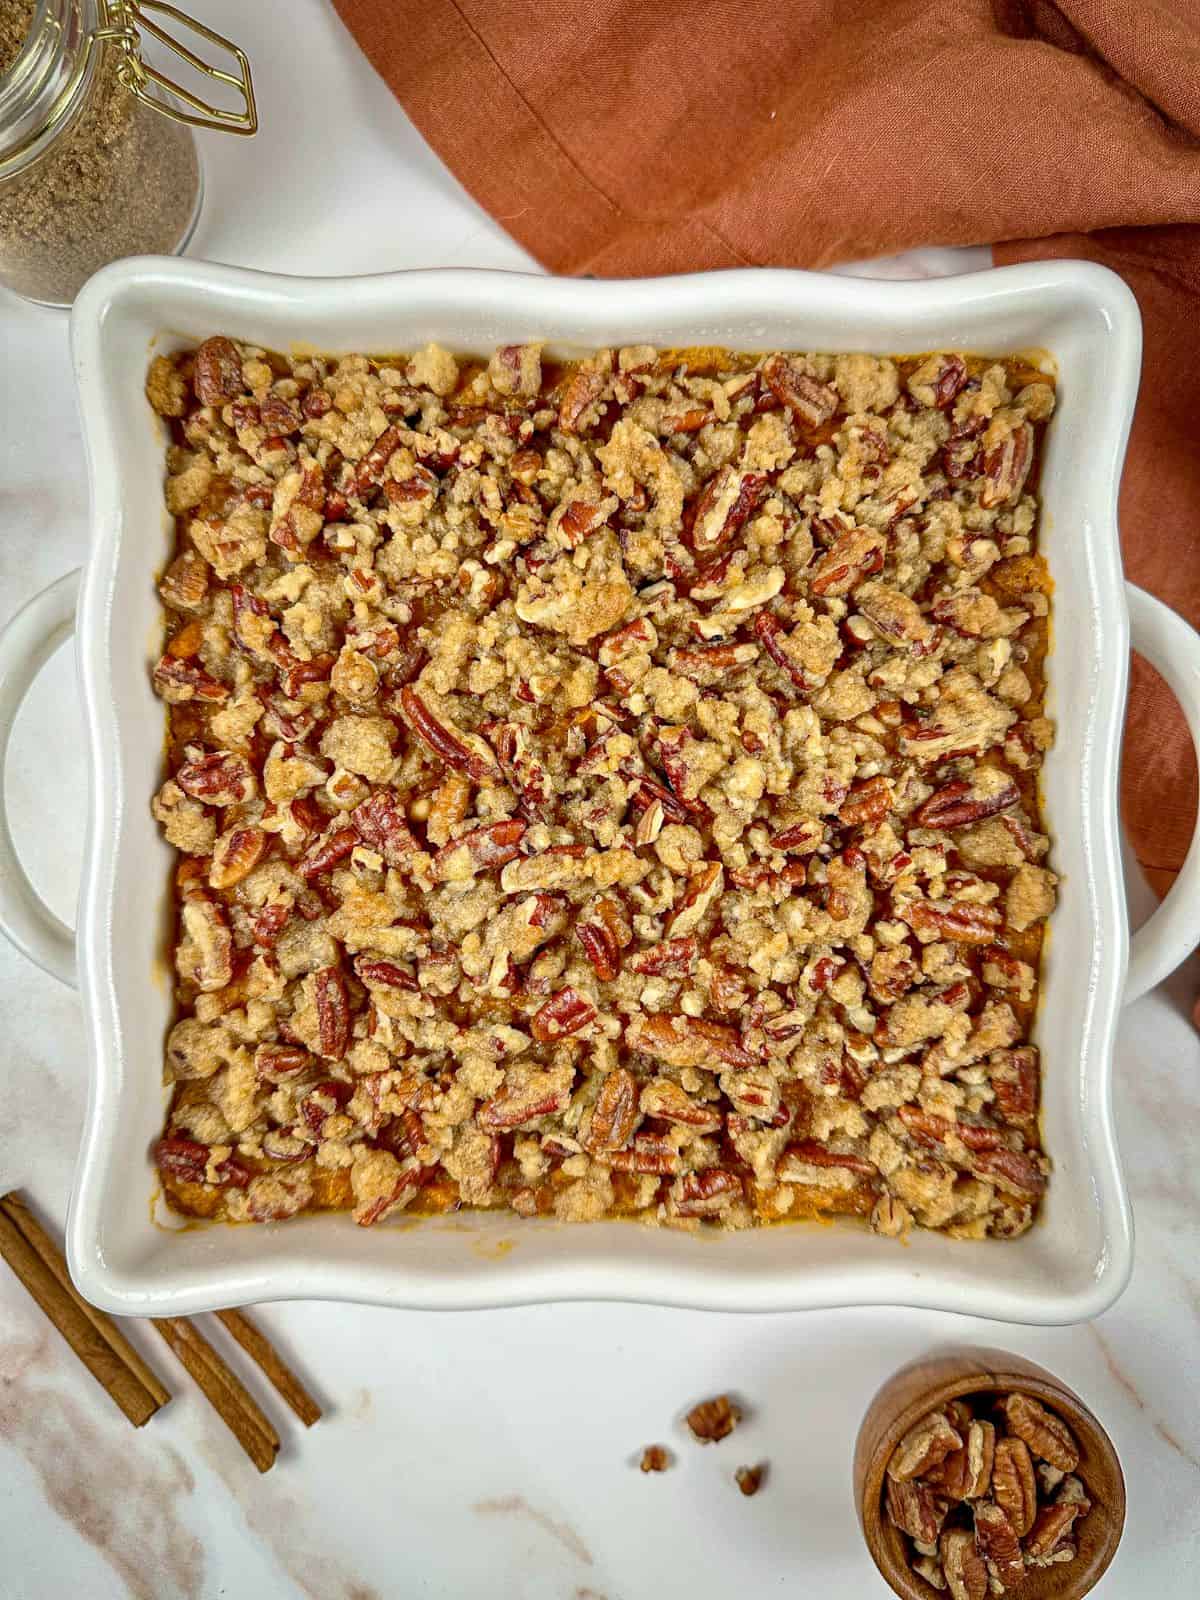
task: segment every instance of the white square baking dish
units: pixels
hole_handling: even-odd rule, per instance
[[[1177,893],[1138,937],[1131,988],[1125,987],[1129,946],[1118,845],[1117,774],[1132,608],[1139,646],[1163,668],[1200,731],[1200,642],[1176,617],[1122,583],[1115,515],[1118,481],[1138,380],[1141,329],[1134,299],[1118,278],[1092,264],[1047,262],[939,281],[886,283],[783,271],[742,271],[643,281],[588,282],[474,271],[414,272],[358,279],[304,280],[150,257],[104,268],[78,297],[72,321],[73,352],[92,477],[92,546],[78,609],[78,654],[91,757],[91,814],[75,949],[91,1047],[91,1090],[68,1232],[71,1271],[86,1297],[111,1311],[163,1316],[277,1298],[329,1298],[399,1306],[460,1308],[566,1298],[628,1299],[735,1311],[899,1303],[1043,1324],[1095,1316],[1119,1295],[1131,1270],[1132,1230],[1111,1119],[1110,1078],[1116,1016],[1124,995],[1147,988],[1183,956],[1200,931],[1200,857],[1194,848]],[[466,352],[539,337],[564,350],[620,343],[900,352],[949,347],[992,353],[1039,349],[1055,360],[1061,389],[1043,473],[1043,546],[1056,585],[1048,705],[1059,731],[1045,770],[1046,812],[1062,889],[1049,940],[1037,1037],[1044,1056],[1044,1138],[1055,1167],[1041,1222],[1019,1241],[963,1243],[923,1232],[898,1245],[848,1221],[698,1237],[615,1222],[581,1226],[469,1212],[360,1230],[343,1214],[251,1227],[187,1225],[151,1211],[155,1175],[149,1151],[163,1121],[162,1048],[172,1002],[163,957],[171,857],[148,810],[162,773],[163,717],[148,676],[162,624],[154,581],[172,539],[162,500],[162,436],[142,393],[149,355],[219,332],[281,350],[403,350],[432,338]],[[70,977],[69,935],[38,906],[4,903],[6,927],[36,959]],[[71,607],[70,580],[18,619],[27,656]]]

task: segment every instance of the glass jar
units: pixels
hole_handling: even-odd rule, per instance
[[[205,126],[252,134],[257,126],[249,64],[237,46],[169,5],[153,0],[0,0],[0,283],[30,300],[54,306],[68,306],[87,277],[107,262],[129,254],[182,252],[192,235],[202,203],[202,174],[192,127]],[[185,61],[191,70],[226,84],[239,95],[238,111],[212,106],[141,58],[143,31]],[[232,55],[237,73],[209,65],[151,17],[157,11]]]

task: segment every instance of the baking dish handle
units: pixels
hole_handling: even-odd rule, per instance
[[[0,930],[18,950],[66,985],[77,985],[74,933],[42,901],[21,864],[11,834],[4,797],[3,780],[11,734],[18,711],[42,666],[74,630],[80,575],[78,570],[68,573],[30,600],[0,633]]]
[[[1192,842],[1174,885],[1161,905],[1132,936],[1124,999],[1127,1003],[1144,995],[1184,961],[1200,942],[1200,818]],[[1200,635],[1172,610],[1138,586],[1126,584],[1133,648],[1149,662],[1162,677],[1182,708],[1200,763]]]

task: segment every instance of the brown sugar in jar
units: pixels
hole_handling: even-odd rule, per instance
[[[0,0],[0,283],[31,300],[51,305],[69,305],[86,279],[105,263],[130,254],[181,252],[192,235],[202,201],[202,174],[192,128],[172,103],[148,93],[138,50],[137,9],[108,1],[102,12],[97,0]]]

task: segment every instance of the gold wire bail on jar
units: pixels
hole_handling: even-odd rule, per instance
[[[197,127],[250,135],[256,133],[258,121],[249,60],[241,48],[218,32],[164,0],[98,0],[101,25],[92,35],[91,44],[111,42],[123,55],[117,70],[118,79],[134,96],[171,119]],[[209,103],[141,58],[142,33],[157,40],[199,74],[230,87],[240,98],[241,109],[231,111]],[[236,65],[236,73],[205,61],[154,19],[150,12],[163,15],[226,52]],[[164,93],[192,109],[188,112],[164,97]]]

